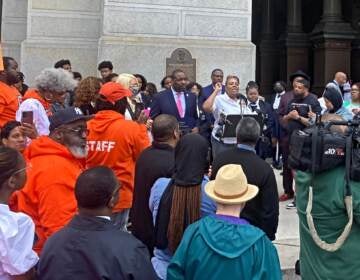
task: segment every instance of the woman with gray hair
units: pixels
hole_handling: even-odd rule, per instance
[[[26,122],[32,122],[35,126],[39,135],[49,135],[49,125],[50,125],[48,117],[52,114],[51,105],[56,102],[63,103],[67,92],[74,90],[77,84],[76,80],[74,80],[72,74],[62,69],[48,68],[42,71],[35,79],[35,89],[29,89],[25,95],[16,115],[16,120],[23,122],[23,118],[24,112],[33,112],[31,113],[24,113],[31,117]]]

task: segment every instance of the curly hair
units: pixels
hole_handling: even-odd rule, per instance
[[[75,97],[74,104],[76,107],[80,107],[80,106],[89,104],[91,102],[95,102],[99,94],[99,91],[101,87],[101,84],[98,78],[94,77],[87,77],[79,83],[77,88],[75,92]]]
[[[67,92],[74,90],[77,85],[77,81],[73,79],[73,75],[69,72],[60,68],[59,69],[51,68],[47,68],[42,71],[35,79],[35,84],[36,88],[40,91],[46,91],[58,93]]]

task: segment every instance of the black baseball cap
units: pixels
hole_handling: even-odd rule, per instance
[[[88,120],[92,118],[92,116],[90,116],[84,115],[80,108],[76,107],[68,107],[68,108],[61,110],[57,111],[56,113],[49,117],[50,125],[49,129],[52,131],[62,125],[71,123],[80,120]]]

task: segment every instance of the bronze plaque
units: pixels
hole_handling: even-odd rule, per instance
[[[171,75],[174,70],[179,69],[183,70],[186,74],[189,80],[192,81],[196,81],[196,59],[193,59],[191,54],[187,49],[183,48],[179,48],[175,50],[172,53],[170,58],[166,58],[166,75]]]

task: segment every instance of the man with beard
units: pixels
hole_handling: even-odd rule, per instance
[[[34,248],[39,254],[47,238],[67,224],[76,212],[77,207],[74,195],[74,188],[77,177],[83,169],[84,160],[87,155],[86,140],[88,133],[86,121],[89,117],[85,116],[79,108],[71,107],[56,113],[50,117],[50,136],[42,136],[33,141],[25,152],[25,156],[29,159],[29,164],[32,168],[28,172],[28,179],[26,185],[17,195],[18,201],[18,210],[27,214],[35,221],[37,238]]]
[[[316,97],[309,92],[310,84],[308,80],[304,79],[299,79],[294,85],[294,98],[289,102],[287,111],[287,115],[284,116],[283,119],[287,124],[289,134],[290,138],[292,134],[295,130],[300,130],[311,124],[314,120],[315,115],[313,114],[320,115],[321,113],[321,107]]]
[[[13,85],[19,82],[20,80],[17,70],[18,70],[18,64],[13,58],[9,57],[3,57],[4,70],[0,71],[0,128],[7,122],[15,119],[16,111],[18,110],[21,97],[20,93],[17,90]]]
[[[289,137],[289,145],[292,133],[296,130],[301,130],[310,125],[315,123],[316,119],[316,116],[321,114],[322,109],[319,102],[315,95],[309,93],[310,83],[307,79],[299,79],[294,82],[294,98],[290,101],[288,105],[287,114],[283,117],[283,121],[287,124],[287,129]],[[288,209],[296,209],[296,198],[294,198],[294,201],[290,203],[285,207]]]

